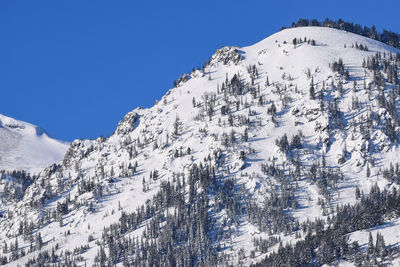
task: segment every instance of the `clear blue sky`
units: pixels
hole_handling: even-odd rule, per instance
[[[120,119],[128,112],[138,106],[149,107],[169,89],[178,76],[203,63],[220,47],[226,45],[247,46],[259,41],[299,18],[336,19],[340,18],[364,25],[400,32],[399,1],[301,1],[258,1],[119,1],[84,0],[54,1],[28,0],[24,1],[0,0],[0,78],[1,98],[0,113],[41,126],[56,138],[70,141],[77,138],[93,138],[112,133]]]

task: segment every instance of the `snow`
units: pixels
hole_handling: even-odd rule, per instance
[[[5,116],[5,115],[0,114],[0,170],[23,170],[30,173],[38,173],[46,167],[61,160],[68,148],[69,144],[65,142],[54,139],[48,136],[44,130],[37,126]]]
[[[76,165],[80,166],[80,178],[93,179],[98,176],[100,165],[104,166],[106,178],[110,178],[112,168],[117,178],[121,173],[119,166],[138,163],[138,173],[130,177],[123,176],[110,183],[105,179],[101,182],[109,192],[98,202],[91,193],[78,194],[78,183],[71,179],[69,186],[59,198],[50,200],[43,206],[44,211],[53,208],[69,194],[81,200],[93,203],[95,211],[90,213],[84,206],[76,209],[63,218],[63,227],[55,222],[40,229],[44,241],[50,243],[45,247],[50,248],[57,242],[62,250],[69,250],[86,243],[90,234],[99,240],[103,228],[117,222],[122,211],[131,212],[151,198],[157,191],[161,182],[170,180],[174,172],[188,171],[193,162],[199,162],[221,146],[221,141],[216,139],[212,133],[230,133],[233,128],[238,134],[244,133],[245,127],[230,127],[225,116],[220,115],[220,108],[224,102],[221,95],[217,95],[215,115],[209,120],[207,114],[204,121],[194,120],[201,108],[192,106],[192,99],[203,103],[206,92],[211,96],[226,78],[238,73],[243,80],[251,83],[246,67],[255,64],[260,72],[256,81],[267,104],[259,107],[249,93],[239,98],[242,102],[254,103],[251,107],[254,119],[260,123],[249,132],[249,143],[236,143],[236,147],[224,149],[225,164],[220,172],[227,177],[235,177],[248,191],[248,196],[261,203],[272,187],[276,186],[275,181],[261,172],[261,164],[274,162],[280,166],[288,163],[287,157],[281,153],[275,144],[275,140],[286,133],[290,139],[301,130],[305,140],[305,147],[299,156],[304,165],[309,166],[321,158],[323,152],[326,157],[327,165],[342,169],[345,179],[338,184],[338,190],[334,193],[332,205],[356,202],[355,195],[356,185],[366,193],[375,182],[382,188],[389,187],[388,181],[377,174],[379,169],[388,166],[390,162],[395,162],[400,152],[398,146],[392,146],[390,150],[377,153],[378,164],[371,166],[371,178],[365,176],[366,166],[360,151],[361,137],[357,136],[334,134],[331,147],[319,144],[320,137],[326,139],[326,133],[320,129],[329,124],[329,118],[319,112],[319,101],[310,99],[308,92],[311,79],[306,74],[309,70],[318,91],[324,82],[327,87],[339,78],[332,71],[329,65],[341,57],[351,76],[362,81],[364,75],[363,60],[377,52],[398,53],[397,49],[367,38],[335,29],[315,27],[305,27],[284,30],[272,35],[258,43],[244,48],[224,48],[213,57],[203,76],[199,70],[190,74],[190,79],[169,91],[157,104],[147,109],[138,108],[126,115],[113,135],[104,140],[76,140],[71,145],[71,153],[62,163],[62,170],[49,176],[54,187],[60,178],[67,184],[69,175],[74,178],[78,176]],[[50,138],[36,126],[1,116],[0,141],[1,168],[23,168],[31,171],[62,159],[68,145]],[[326,217],[317,202],[320,196],[316,185],[304,179],[299,179],[296,194],[300,207],[291,213],[299,222]],[[26,218],[39,219],[39,213],[27,206],[28,201],[44,193],[31,186],[27,191],[23,201],[11,206],[22,216],[15,216],[10,220],[3,219],[0,223],[0,236],[4,238],[7,232],[15,232],[20,221]],[[268,233],[259,233],[256,226],[242,218],[234,236],[231,254],[234,258],[240,248],[244,249],[246,257],[245,265],[250,264],[249,253],[253,248],[253,237],[268,237]],[[356,112],[349,109],[353,95],[377,110],[376,101],[367,101],[368,97],[361,89],[354,93],[352,81],[344,85],[345,96],[339,102],[340,108],[346,118],[357,117],[366,113],[366,106]],[[388,237],[387,243],[397,244],[399,225],[398,220],[385,224],[384,229],[374,229]],[[124,143],[132,143],[138,139],[142,142],[150,140],[135,159],[131,159]],[[150,181],[148,191],[142,192],[142,178],[149,180],[149,171],[158,170],[161,177],[156,181]],[[246,168],[242,170],[238,152],[250,148],[257,152],[246,161]],[[91,241],[89,250],[83,255],[89,265],[93,264],[98,246]],[[176,118],[181,122],[180,135],[166,145],[167,135],[171,136]],[[350,240],[359,240],[362,245],[368,236],[368,230],[350,234]],[[272,121],[267,109],[273,101],[277,107],[277,127]],[[315,47],[306,43],[292,45],[292,39],[305,37],[316,40]],[[288,89],[281,94],[291,98],[287,107],[283,107],[280,95],[276,94],[277,86]],[[192,152],[190,156],[173,158],[174,149],[186,151],[189,146]],[[337,160],[345,145],[350,155],[345,163],[339,164]],[[350,47],[357,42],[368,46],[369,51],[363,51]],[[281,236],[283,243],[296,241],[293,235]],[[248,116],[249,109],[243,108],[234,114]],[[16,261],[21,264],[34,255],[30,254]],[[129,234],[135,236],[143,232],[143,227]],[[257,252],[254,261],[262,259],[265,255]],[[38,180],[47,179],[48,168]],[[327,95],[332,101],[337,95],[333,92]],[[243,58],[238,62],[236,51]],[[67,236],[63,235],[68,229],[72,234]],[[267,75],[271,85],[266,87]],[[153,150],[154,140],[159,147]],[[24,127],[11,128],[10,124]],[[367,79],[371,79],[371,74],[367,72]],[[231,173],[226,173],[229,164]],[[234,57],[235,61],[224,59]],[[358,89],[363,85],[358,81]],[[295,115],[294,109],[300,111]]]

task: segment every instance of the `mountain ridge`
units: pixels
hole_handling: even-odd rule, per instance
[[[399,125],[397,100],[400,91],[397,80],[399,50],[374,40],[335,29],[309,27],[283,30],[249,47],[225,47],[218,50],[203,68],[184,75],[175,82],[176,87],[170,90],[151,108],[132,110],[120,121],[113,136],[91,140],[76,140],[72,142],[63,160],[44,170],[25,191],[22,199],[3,206],[0,232],[12,245],[17,238],[24,251],[4,249],[8,262],[33,265],[40,261],[50,264],[71,262],[101,266],[108,264],[131,265],[248,265],[269,260],[266,256],[282,252],[282,245],[307,240],[308,235],[322,235],[318,227],[329,228],[329,220],[342,212],[334,208],[343,205],[355,205],[397,187],[397,169],[388,165],[396,162]],[[366,229],[362,223],[354,231],[343,230],[342,234],[348,247],[357,243],[363,263],[369,261],[370,253],[362,250],[370,232],[383,234],[392,252],[374,258],[381,263],[389,263],[389,257],[397,256],[399,217],[378,213],[386,220],[374,220]],[[328,253],[328,245],[317,243],[315,251],[300,261],[322,265],[337,262],[344,266],[357,264],[356,253],[339,250],[339,259]],[[52,249],[54,256],[41,254]],[[394,258],[392,264],[398,263],[399,258]],[[372,228],[384,224],[382,229]]]

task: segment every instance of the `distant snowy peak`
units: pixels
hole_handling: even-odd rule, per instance
[[[67,142],[56,140],[48,136],[46,132],[38,126],[11,118],[4,115],[0,114],[0,170],[24,170],[28,172],[35,173],[52,164],[61,160],[69,146]]]

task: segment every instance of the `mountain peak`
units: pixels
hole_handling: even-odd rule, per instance
[[[63,255],[70,255],[73,250],[77,261],[101,266],[106,264],[191,266],[196,265],[292,265],[355,264],[360,256],[367,262],[374,255],[384,255],[375,261],[386,265],[398,241],[400,207],[396,204],[400,198],[394,189],[400,185],[400,168],[398,163],[400,120],[398,113],[400,94],[398,78],[399,51],[380,42],[340,30],[316,27],[283,30],[253,45],[241,48],[225,47],[218,50],[203,68],[182,76],[154,107],[130,111],[119,123],[114,134],[107,138],[73,141],[62,163],[46,168],[24,192],[23,197],[10,200],[1,209],[0,236],[6,236],[8,242],[18,239],[22,247],[29,247],[35,229],[35,244],[26,256],[15,259],[11,251],[2,249],[10,259],[19,263],[37,262],[43,258],[36,253],[44,247],[54,249],[53,261],[64,264]],[[373,250],[368,239],[368,232],[374,232],[379,245]],[[398,265],[400,260],[397,256],[392,263]],[[19,216],[14,216],[12,210],[18,210]]]
[[[0,170],[22,170],[29,172],[36,173],[53,163],[60,161],[63,157],[68,147],[68,143],[56,140],[49,137],[45,131],[41,127],[25,122],[0,114]]]

